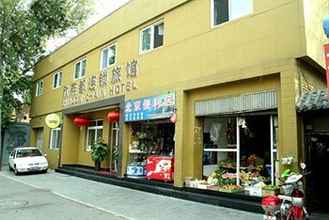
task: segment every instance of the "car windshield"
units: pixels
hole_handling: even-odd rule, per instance
[[[21,149],[23,150],[18,150],[16,156],[16,158],[28,157],[41,156],[42,156],[41,152],[37,149]]]

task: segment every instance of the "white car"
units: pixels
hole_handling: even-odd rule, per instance
[[[17,175],[21,173],[38,171],[47,173],[48,168],[48,162],[45,156],[41,152],[38,148],[30,147],[27,147],[23,148],[16,148],[10,153],[9,158],[9,169],[13,171],[14,171],[15,175]]]

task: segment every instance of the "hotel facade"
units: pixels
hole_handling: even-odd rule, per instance
[[[321,19],[329,9],[327,0],[165,0],[132,0],[37,63],[34,69],[34,83],[31,116],[32,133],[31,144],[40,147],[47,154],[50,166],[54,168],[70,165],[88,167],[95,165],[90,156],[91,145],[98,142],[106,143],[111,153],[101,165],[103,171],[108,171],[110,175],[120,177],[162,180],[178,187],[195,187],[213,190],[221,186],[240,186],[221,189],[231,192],[250,189],[254,181],[274,184],[279,173],[284,167],[282,161],[292,158],[295,164],[304,160],[304,150],[302,125],[296,112],[296,102],[306,92],[326,87],[322,46],[325,41],[321,26]],[[60,125],[55,128],[48,128],[45,117],[54,114],[60,118]]]

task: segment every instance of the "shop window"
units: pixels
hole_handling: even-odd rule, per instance
[[[36,94],[34,95],[39,96],[43,95],[44,85],[44,84],[43,80],[40,80],[36,82]]]
[[[203,135],[203,177],[204,181],[196,185],[226,192],[235,192],[248,193],[255,196],[261,196],[263,184],[275,184],[275,165],[277,150],[277,128],[278,130],[277,116],[271,115],[248,115],[241,117],[208,117],[204,118]]]
[[[211,0],[212,12],[212,26],[214,26],[233,20],[238,18],[252,13],[253,9],[253,0]]]
[[[101,69],[105,69],[114,64],[115,64],[116,60],[116,45],[114,44],[110,46],[103,49],[101,53]]]
[[[75,80],[80,79],[84,77],[86,72],[86,59],[84,59],[80,61],[75,64],[74,78]]]
[[[59,88],[61,86],[62,82],[62,72],[56,72],[55,74],[54,72],[53,79],[53,89]]]
[[[175,128],[175,124],[165,121],[156,121],[152,122],[143,122],[131,124],[131,139],[129,145],[129,161],[127,171],[128,177],[137,178],[145,178],[151,180],[157,180],[169,182],[173,181],[173,164],[175,140],[174,141]]]
[[[59,149],[61,145],[61,128],[54,128],[56,129],[51,129],[50,144],[50,149],[55,150]]]
[[[142,30],[140,36],[140,43],[141,47],[140,49],[141,53],[143,53],[159,47],[163,46],[164,36],[164,23],[162,22],[150,26]]]
[[[86,151],[90,151],[91,150],[91,146],[94,144],[102,141],[103,129],[103,121],[101,120],[95,120],[90,123],[87,129],[87,132]]]

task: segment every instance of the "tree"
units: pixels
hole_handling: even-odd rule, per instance
[[[23,100],[29,100],[31,85],[31,72],[32,68],[40,58],[44,55],[46,42],[51,37],[65,34],[66,31],[72,29],[79,29],[84,23],[91,9],[89,0],[0,0],[0,94],[3,94],[3,99],[0,106],[3,110],[3,115],[2,117],[4,126],[10,119],[10,115],[14,109],[19,108]]]
[[[1,128],[8,124],[13,111],[19,109],[23,102],[30,100],[32,83],[32,79],[31,75],[32,68],[45,53],[45,49],[46,43],[49,38],[61,35],[65,35],[66,31],[74,29],[80,29],[84,23],[91,10],[90,0],[0,0],[0,105],[0,164],[1,169]]]

